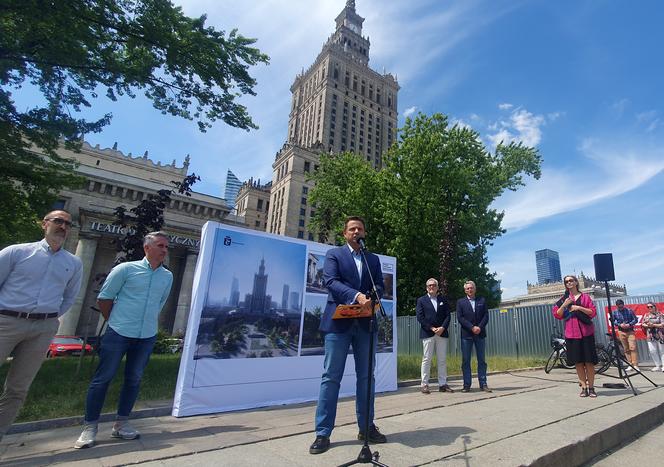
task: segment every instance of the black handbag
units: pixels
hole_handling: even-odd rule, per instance
[[[568,319],[572,317],[576,318],[583,323],[588,325],[593,323],[592,319],[585,313],[581,311],[571,311]],[[569,296],[567,294],[561,298],[555,303],[559,307],[563,305],[565,299]],[[581,306],[581,301],[580,299],[581,295],[579,295],[576,300],[574,304]]]

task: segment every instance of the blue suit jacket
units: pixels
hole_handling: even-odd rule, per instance
[[[420,333],[420,338],[426,338],[433,337],[434,333],[430,329],[433,327],[444,327],[445,329],[441,337],[449,337],[448,331],[450,320],[450,312],[448,300],[443,296],[439,294],[436,298],[438,305],[438,310],[436,311],[433,306],[428,294],[418,298],[416,306],[416,313],[417,319],[421,326]]]
[[[489,316],[485,298],[477,296],[475,298],[475,309],[474,313],[471,304],[467,297],[464,297],[458,300],[456,306],[457,318],[461,328],[461,337],[463,338],[476,336],[472,332],[472,327],[477,326],[481,328],[481,332],[477,337],[486,338],[486,325],[488,324]]]
[[[366,293],[371,290],[371,281],[366,270],[366,265],[362,265],[362,276],[359,277],[356,264],[347,245],[329,249],[326,255],[323,270],[323,279],[328,291],[328,300],[321,321],[319,329],[322,332],[346,332],[350,327],[355,319],[347,319],[333,320],[332,317],[338,304],[353,304],[357,292]],[[378,295],[382,297],[384,287],[383,278],[379,257],[367,251],[366,255],[370,270],[376,284]],[[363,328],[368,330],[370,318],[359,318],[360,324]]]

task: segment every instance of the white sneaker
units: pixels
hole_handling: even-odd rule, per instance
[[[640,368],[637,366],[635,365],[633,366],[634,370],[639,371],[640,371]]]
[[[112,437],[127,440],[131,440],[136,439],[140,437],[140,433],[129,424],[126,422],[118,425],[118,423],[114,424],[111,435]]]
[[[661,371],[660,367],[654,367],[649,371],[653,372],[657,372]]]
[[[81,434],[78,439],[75,443],[74,448],[77,449],[88,448],[94,446],[96,442],[96,437],[98,429],[97,424],[85,424],[84,428]]]

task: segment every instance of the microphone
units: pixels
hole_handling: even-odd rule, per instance
[[[360,237],[356,239],[357,243],[359,244],[361,249],[366,251],[367,250],[364,238],[362,237]]]

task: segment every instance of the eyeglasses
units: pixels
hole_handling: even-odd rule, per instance
[[[61,218],[45,218],[44,220],[46,221],[50,221],[59,226],[63,226],[63,225],[69,228],[71,228],[73,224],[72,222]]]
[[[426,284],[427,287],[435,287],[438,285],[436,284]]]

